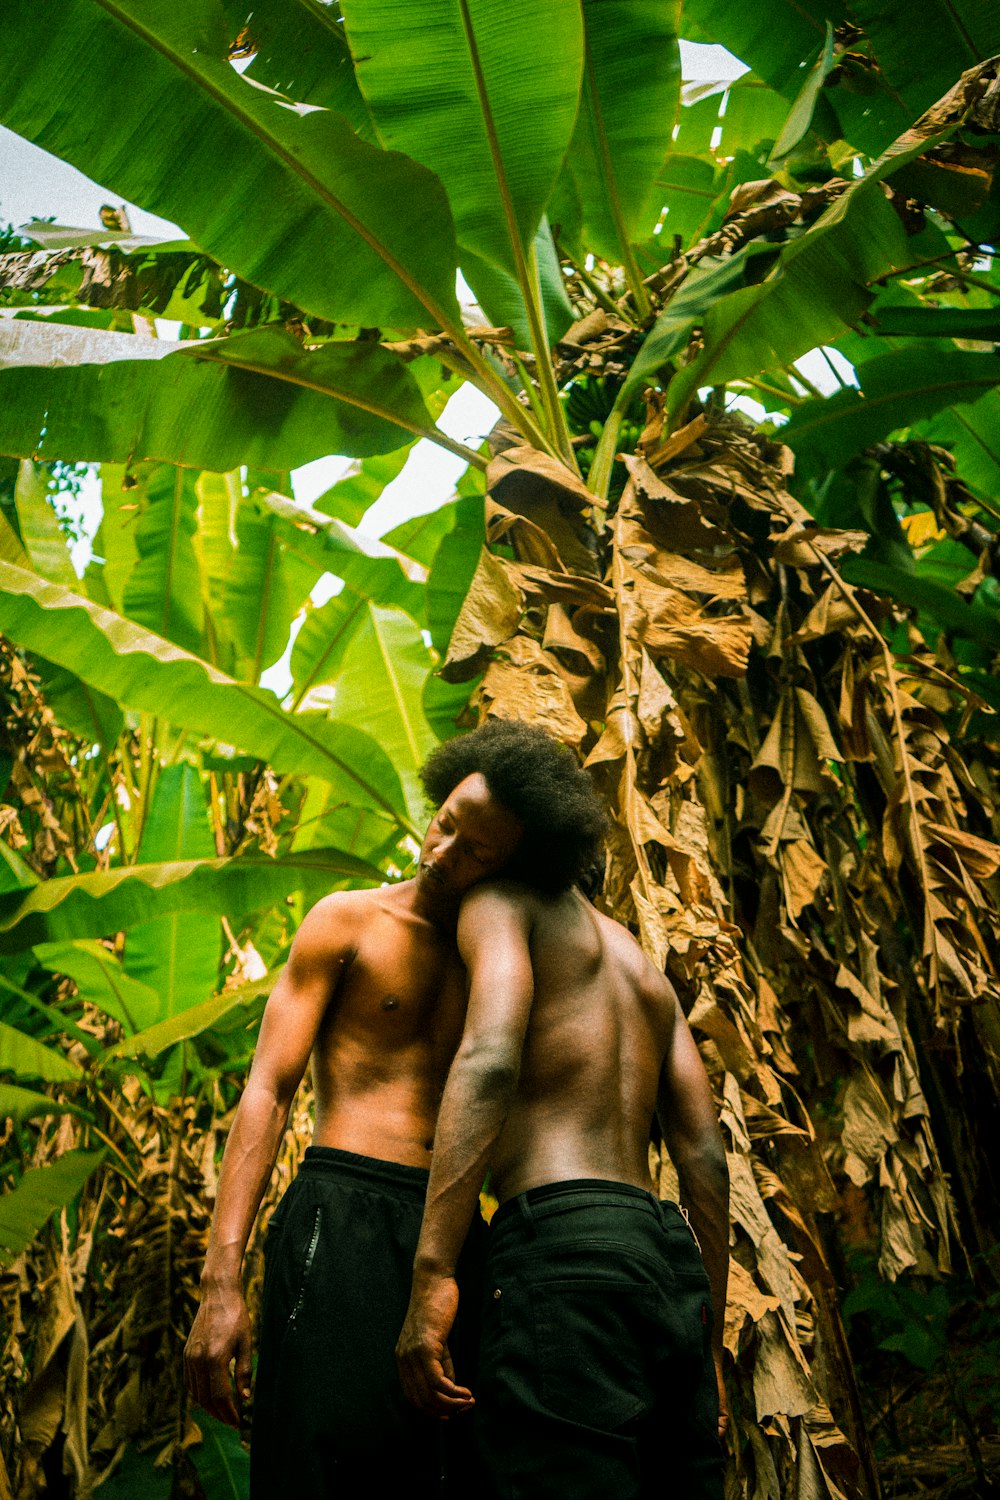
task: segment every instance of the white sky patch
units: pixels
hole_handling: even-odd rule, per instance
[[[77,227],[100,226],[99,208],[106,203],[116,207],[122,203],[119,195],[94,183],[72,166],[5,128],[0,126],[0,222],[7,221],[17,226],[36,218],[47,218],[55,215],[58,222]],[[130,224],[136,234],[184,239],[184,232],[168,221],[133,205],[125,204]]]
[[[800,371],[822,395],[831,395],[847,384],[857,388],[859,383],[853,365],[838,351],[831,348],[816,348],[794,362],[794,368]]]
[[[750,70],[747,66],[721,45],[700,44],[681,39],[679,43],[680,48],[682,77],[685,82],[698,80],[719,81],[732,81]]]

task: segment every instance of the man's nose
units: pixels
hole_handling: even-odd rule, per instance
[[[451,835],[440,839],[435,846],[429,861],[433,868],[445,871],[453,865],[456,852],[456,843],[455,836]]]

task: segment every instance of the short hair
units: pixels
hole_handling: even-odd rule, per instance
[[[591,778],[570,749],[541,729],[519,721],[491,720],[477,730],[445,742],[432,753],[420,774],[428,797],[435,808],[440,807],[455,788],[470,775],[482,774],[493,797],[523,822],[524,834],[515,857],[504,873],[551,895],[567,889],[582,878],[602,855],[607,818]]]

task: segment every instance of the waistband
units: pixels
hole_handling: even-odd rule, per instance
[[[661,1202],[653,1193],[628,1183],[602,1179],[572,1179],[535,1187],[507,1200],[498,1207],[492,1218],[491,1227],[496,1227],[506,1221],[518,1218],[530,1221],[537,1218],[585,1207],[619,1206],[652,1213],[659,1219],[661,1215]]]
[[[369,1188],[391,1191],[398,1196],[400,1191],[422,1202],[426,1195],[429,1169],[373,1158],[336,1148],[323,1146],[308,1146],[296,1178],[334,1179],[344,1182],[362,1183]]]

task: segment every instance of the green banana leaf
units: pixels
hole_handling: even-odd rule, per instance
[[[966,603],[953,589],[909,571],[852,556],[843,563],[841,570],[847,581],[881,594],[887,594],[907,607],[923,612],[936,626],[978,642],[995,652],[1000,641],[1000,609],[990,609],[979,603]]]
[[[75,1106],[41,1093],[14,1085],[0,1083],[0,1119],[13,1120],[16,1124],[21,1124],[28,1119],[44,1114],[75,1112]]]
[[[55,1211],[69,1205],[104,1158],[104,1151],[75,1150],[66,1153],[50,1164],[26,1170],[13,1191],[0,1196],[0,1264],[8,1265],[28,1246]]]
[[[267,998],[283,969],[282,965],[259,979],[234,986],[118,1042],[103,1055],[102,1064],[138,1056],[154,1059],[164,1051],[200,1035],[208,1029],[220,1030],[241,1028],[258,1023]]]
[[[55,585],[40,583],[36,575],[0,560],[0,630],[27,650],[37,651],[115,697],[120,703],[239,747],[270,763],[279,774],[313,774],[334,782],[347,799],[406,819],[400,782],[389,760],[370,737],[351,727],[322,722],[315,715],[285,714],[274,695],[262,689],[237,683],[199,659],[137,625]]]
[[[525,262],[575,127],[583,58],[583,30],[579,0],[506,0],[501,18],[492,0],[398,0],[388,9],[382,0],[341,0],[359,83],[383,143],[430,168],[444,185],[452,209],[459,245],[511,276],[523,288]]]
[[[631,246],[652,234],[664,202],[657,194],[659,171],[671,150],[672,133],[680,105],[680,58],[677,38],[680,4],[672,0],[583,0],[585,35],[584,79],[579,116],[566,160],[580,203],[584,247],[615,264],[628,264]]]
[[[336,680],[336,694],[330,714],[339,721],[365,727],[390,756],[402,782],[411,819],[418,824],[426,802],[418,772],[437,742],[422,711],[422,691],[435,660],[411,619],[400,611],[369,604],[346,650]]]
[[[468,458],[469,451],[437,430],[417,385],[401,360],[379,344],[367,341],[331,343],[307,352],[285,329],[267,328],[221,340],[177,342],[49,324],[5,320],[0,329],[0,451],[27,457],[133,463],[148,459],[225,472],[245,464],[282,472],[334,453],[361,456],[396,450],[415,431]]]
[[[159,464],[150,471],[136,490],[130,491],[140,508],[133,532],[137,556],[123,589],[123,614],[186,649],[200,655],[204,645],[204,595],[197,552],[194,545],[199,500],[193,471]]]
[[[152,920],[130,924],[125,940],[124,972],[157,995],[157,1008],[150,1021],[172,1016],[215,989],[218,979],[222,936],[218,916],[203,906],[156,915]],[[145,866],[211,860],[216,852],[201,778],[195,766],[185,762],[160,770],[144,824],[138,852],[138,861]]]
[[[251,8],[246,0],[223,0],[233,38],[243,36],[243,46],[252,56],[242,75],[299,101],[343,114],[359,136],[377,145],[376,131],[357,83],[354,66],[338,7],[309,0],[255,0]]]
[[[902,8],[893,0],[849,0],[853,19],[862,26],[875,51],[880,69],[890,87],[899,96],[914,119],[951,88],[963,71],[1000,53],[1000,8],[986,0],[920,0],[919,4]]]
[[[129,1034],[153,1024],[159,1013],[160,997],[156,988],[145,984],[125,973],[119,960],[104,946],[96,941],[79,939],[71,941],[38,944],[34,950],[35,960],[51,973],[68,975],[75,983],[81,1000],[98,1008],[121,1024]]]
[[[116,193],[182,226],[201,248],[253,284],[278,293],[321,318],[363,326],[460,326],[454,279],[457,258],[449,207],[434,175],[401,154],[380,150],[358,137],[342,114],[296,103],[241,76],[229,63],[230,30],[219,0],[178,0],[151,8],[146,0],[117,0],[113,7],[88,0],[51,0],[43,9],[28,0],[14,0],[5,10],[5,46],[20,62],[0,76],[0,122],[69,162]]]
[[[237,546],[230,559],[224,595],[225,618],[236,650],[236,676],[257,684],[263,671],[279,659],[286,649],[293,620],[303,606],[323,571],[323,564],[306,560],[281,543],[281,528],[273,510],[257,494],[238,499],[235,521]]]
[[[825,398],[809,401],[796,408],[782,431],[782,438],[811,470],[840,468],[856,453],[894,432],[960,403],[973,403],[1000,383],[1000,356],[917,346],[879,355],[855,367],[862,390],[847,388]]]
[[[220,914],[260,910],[300,890],[316,899],[344,880],[376,885],[384,878],[381,871],[364,860],[334,849],[314,849],[272,858],[255,855],[223,859],[185,860],[50,879],[25,894],[8,893],[0,897],[0,952],[12,952],[41,943],[107,935],[174,912],[198,910]]]
[[[66,540],[48,496],[47,476],[34,464],[27,460],[20,462],[14,496],[21,541],[31,561],[31,565],[41,576],[70,588],[77,587],[77,575],[70,558]]]
[[[82,1076],[79,1066],[59,1051],[48,1046],[5,1022],[0,1022],[0,1072],[9,1073],[20,1079],[29,1078],[54,1083],[60,1083],[78,1080]]]

